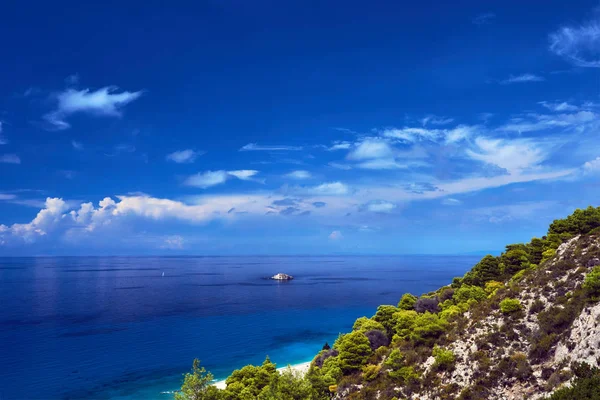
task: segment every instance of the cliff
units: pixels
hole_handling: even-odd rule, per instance
[[[456,278],[446,287],[418,296],[406,292],[396,305],[381,305],[372,317],[360,317],[354,324],[352,332],[339,336],[331,349],[327,344],[315,357],[306,375],[300,375],[290,370],[281,372],[267,359],[262,366],[247,366],[233,373],[226,381],[225,390],[219,390],[208,385],[211,379],[200,368],[188,375],[178,399],[245,400],[330,400],[397,400],[402,399],[443,400],[503,399],[600,400],[600,208],[588,207],[550,225],[547,235],[529,242],[509,245],[499,257],[486,256],[462,277]]]

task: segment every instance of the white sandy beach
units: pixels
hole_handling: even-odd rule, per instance
[[[302,363],[293,365],[288,365],[284,367],[278,368],[277,370],[281,372],[282,371],[289,367],[293,371],[298,372],[303,375],[307,373],[310,366],[310,362],[304,362],[306,363]],[[213,384],[218,388],[221,389],[225,389],[226,385],[225,380],[219,380],[221,381],[217,381]]]

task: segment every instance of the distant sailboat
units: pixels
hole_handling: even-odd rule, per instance
[[[163,273],[162,271],[162,277],[166,276],[165,275],[164,271]]]

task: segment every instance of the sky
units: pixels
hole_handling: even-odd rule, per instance
[[[600,206],[600,1],[552,1],[530,3],[519,1],[282,1],[203,0],[192,2],[4,2],[0,16],[0,256],[45,255],[460,254],[499,251],[508,243],[522,242],[545,233],[550,222],[588,205]]]

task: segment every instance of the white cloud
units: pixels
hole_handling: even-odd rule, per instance
[[[16,199],[17,196],[15,194],[5,193],[0,193],[0,200],[11,200]]]
[[[299,180],[310,179],[312,176],[310,172],[305,170],[296,170],[284,175],[286,177],[292,179]]]
[[[329,239],[334,241],[341,240],[343,237],[342,233],[338,230],[335,230],[331,232],[328,237]]]
[[[474,125],[459,125],[451,129],[432,129],[416,127],[392,128],[386,129],[380,133],[385,137],[387,137],[401,140],[409,143],[413,143],[421,141],[444,142],[449,144],[458,142],[462,140],[467,139],[480,131],[481,127]]]
[[[3,137],[2,133],[3,129],[3,124],[1,120],[0,122],[0,145],[3,145],[8,143],[8,141]]]
[[[184,239],[182,236],[178,235],[174,235],[168,237],[164,239],[164,243],[160,246],[160,248],[165,249],[173,249],[171,250],[183,249],[184,245]]]
[[[398,163],[395,159],[391,158],[380,158],[378,159],[368,160],[357,164],[356,167],[363,169],[374,170],[383,170],[400,169],[404,169],[409,167],[405,164]]]
[[[347,164],[338,163],[334,162],[329,162],[328,165],[333,168],[343,170],[351,170],[352,168],[352,166]]]
[[[425,126],[429,124],[436,125],[446,125],[451,123],[455,120],[453,118],[443,117],[432,115],[427,115],[427,116],[421,119],[420,121],[423,126]]]
[[[461,203],[463,202],[459,200],[454,198],[446,198],[442,200],[442,204],[445,205],[454,206],[463,204]]]
[[[21,163],[21,159],[15,154],[2,154],[4,155],[0,155],[0,163],[19,164]]]
[[[364,140],[357,144],[355,149],[348,154],[347,158],[353,160],[360,160],[391,157],[393,154],[393,150],[387,142],[380,139],[369,138]]]
[[[225,183],[231,176],[241,180],[248,181],[259,181],[253,177],[260,171],[252,170],[234,170],[230,171],[218,170],[216,171],[208,171],[202,172],[189,176],[184,182],[185,185],[204,189],[210,187]]]
[[[241,151],[299,151],[303,149],[303,147],[299,146],[275,145],[259,145],[255,143],[248,143],[238,150]]]
[[[545,81],[545,78],[542,77],[534,74],[526,73],[525,74],[517,75],[518,76],[511,75],[506,79],[500,82],[502,84],[525,83],[528,82],[538,82]]]
[[[600,157],[595,158],[595,159],[588,161],[584,163],[583,168],[584,172],[589,173],[595,173],[600,172]]]
[[[506,170],[511,173],[517,172],[537,166],[540,163],[546,158],[546,154],[531,141],[524,139],[507,140],[479,137],[475,140],[476,150],[468,149],[466,154],[473,159],[497,166]]]
[[[573,113],[566,113],[549,115],[541,114],[528,114],[525,119],[520,117],[512,120],[508,123],[499,127],[497,131],[523,133],[545,130],[572,127],[581,128],[587,124],[598,120],[598,115],[591,111],[586,110]]]
[[[373,200],[361,206],[360,209],[362,211],[368,211],[378,213],[389,213],[397,207],[396,204],[387,201],[377,200]]]
[[[328,151],[345,150],[351,149],[352,143],[347,141],[342,141],[340,142],[335,142],[334,144],[327,148]]]
[[[253,180],[252,178],[257,174],[260,172],[256,170],[234,170],[232,171],[228,171],[228,174],[237,178],[241,180]]]
[[[323,183],[319,185],[315,186],[292,186],[288,187],[286,186],[282,187],[282,191],[286,194],[290,195],[307,196],[341,196],[345,195],[350,194],[350,190],[347,185],[341,182],[337,181],[335,182],[331,182]]]
[[[207,171],[198,173],[194,175],[188,177],[183,183],[188,186],[203,188],[204,189],[213,186],[225,183],[228,178],[228,172],[221,170],[216,171]]]
[[[566,26],[549,35],[550,51],[563,58],[574,65],[580,67],[587,67],[600,68],[600,20],[597,16],[596,19],[578,26]]]
[[[558,112],[562,112],[577,111],[578,107],[570,104],[566,102],[556,103],[541,101],[543,102],[539,102],[539,104],[553,111]]]
[[[70,88],[56,95],[57,109],[43,116],[46,122],[50,124],[50,128],[57,130],[69,129],[70,125],[66,120],[70,115],[77,113],[85,113],[102,116],[120,117],[122,114],[121,109],[126,105],[140,97],[142,93],[141,91],[133,92],[123,91],[118,94],[116,86],[109,86],[91,92],[90,89],[77,90]]]
[[[82,151],[84,148],[83,144],[80,142],[73,140],[71,142],[72,146],[75,150]]]
[[[184,150],[176,151],[167,155],[166,158],[169,162],[170,161],[177,163],[193,163],[196,159],[196,158],[201,155],[205,152],[197,151],[190,149],[186,149]]]

